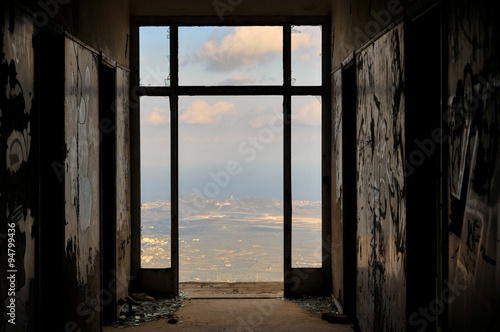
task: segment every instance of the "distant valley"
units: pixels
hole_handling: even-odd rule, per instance
[[[180,281],[283,281],[283,200],[261,197],[233,198],[225,200],[205,199],[194,194],[190,194],[179,198],[179,235]],[[142,268],[164,268],[170,266],[170,219],[171,203],[167,201],[155,201],[141,204],[142,249],[141,264]],[[293,210],[292,247],[292,264],[297,267],[321,267],[321,202],[294,201],[292,205]]]

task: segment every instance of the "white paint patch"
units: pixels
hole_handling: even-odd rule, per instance
[[[91,192],[90,183],[89,179],[85,176],[80,176],[79,181],[79,215],[80,227],[83,232],[90,227],[90,223],[92,206]]]
[[[6,163],[7,169],[14,173],[18,171],[21,166],[22,162],[27,162],[29,154],[30,149],[31,139],[29,132],[29,124],[27,129],[22,132],[14,130],[11,134],[7,140]]]
[[[22,218],[18,223],[20,232],[25,234],[25,250],[23,259],[24,265],[24,276],[26,281],[22,287],[16,292],[16,298],[27,307],[29,306],[30,298],[30,281],[35,279],[35,250],[36,252],[35,240],[32,236],[31,231],[33,227],[34,219],[32,215],[31,209],[27,208],[26,218]],[[19,316],[16,320],[16,325],[23,326],[28,320],[28,314],[23,307],[23,310],[19,310]],[[18,309],[22,309],[21,305]]]

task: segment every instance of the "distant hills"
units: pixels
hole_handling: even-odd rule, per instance
[[[190,193],[180,198],[180,219],[179,223],[181,276],[184,281],[210,281],[230,280],[235,281],[282,280],[283,230],[283,201],[279,199],[260,197],[232,198],[223,200],[213,199],[205,199]],[[141,205],[142,245],[142,253],[141,258],[143,267],[168,267],[170,263],[170,223],[171,201],[158,200],[145,203]],[[316,266],[320,265],[321,239],[321,202],[293,201],[293,238],[301,245],[294,249],[292,254],[295,266]]]
[[[259,197],[233,198],[223,200],[203,198],[195,194],[189,194],[179,198],[180,210],[180,218],[187,218],[198,215],[215,215],[219,213],[248,213],[260,215],[268,215],[279,216],[283,214],[283,200],[273,198]],[[321,216],[321,202],[317,201],[293,201],[292,206],[293,212],[299,216]],[[141,210],[144,212],[170,212],[171,208],[171,202],[166,200],[158,200],[141,204]]]

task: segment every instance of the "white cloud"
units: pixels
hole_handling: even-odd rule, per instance
[[[234,104],[228,102],[220,101],[211,106],[206,102],[202,100],[197,100],[192,103],[188,105],[187,110],[178,118],[182,123],[193,124],[204,124],[215,123],[219,121],[222,115],[228,113],[234,108]]]
[[[282,116],[281,116],[277,114],[266,114],[264,115],[260,115],[251,119],[249,122],[251,128],[261,128],[266,127],[273,128],[281,128],[283,124]]]
[[[242,75],[233,75],[233,77],[225,80],[220,83],[220,85],[240,85],[251,84],[255,82],[255,78],[254,76]]]
[[[292,51],[296,51],[296,55],[301,62],[305,62],[320,61],[321,47],[321,31],[319,27],[313,26],[301,26],[296,28],[301,31],[301,33],[292,35]]]
[[[252,119],[250,123],[251,128],[261,128],[266,124],[264,123],[268,121],[264,121],[266,120],[261,116],[259,116],[259,117]]]
[[[158,125],[162,124],[166,122],[165,120],[167,117],[162,110],[156,107],[155,107],[149,117],[149,122],[154,125]]]
[[[201,49],[197,52],[196,56],[197,60],[208,62],[209,69],[217,71],[231,71],[241,66],[264,62],[269,60],[273,57],[282,55],[282,27],[236,27],[233,33],[227,35],[220,41],[212,39],[204,43]]]
[[[167,110],[157,107],[153,107],[152,109],[148,109],[146,106],[141,112],[141,121],[143,124],[156,126],[170,123],[169,110]]]
[[[312,44],[313,39],[310,33],[304,32],[305,33],[296,34],[292,35],[292,42],[291,46],[292,48],[292,52],[297,50],[301,48],[306,48],[311,46]]]
[[[311,60],[311,58],[312,58],[310,53],[303,53],[305,54],[301,54],[299,58],[300,58],[301,61],[306,62]]]
[[[314,101],[308,104],[307,104],[302,107],[294,114],[292,112],[292,120],[296,123],[305,125],[310,126],[317,126],[321,125],[321,105],[318,101]]]

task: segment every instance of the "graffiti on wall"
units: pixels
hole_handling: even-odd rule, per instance
[[[77,42],[66,37],[66,55],[65,114],[65,137],[67,150],[66,154],[65,167],[66,224],[65,235],[67,250],[67,259],[71,255],[75,261],[75,273],[80,284],[85,285],[92,276],[98,262],[99,250],[99,125],[98,73],[98,61],[97,56]]]
[[[89,153],[88,127],[86,123],[88,115],[91,91],[91,75],[89,65],[84,68],[83,89],[79,85],[80,83],[77,77],[79,73],[71,72],[71,93],[70,100],[71,112],[76,115],[76,135],[71,137],[71,141],[69,151],[69,158],[71,185],[71,200],[77,207],[79,224],[82,231],[84,231],[90,227],[90,222],[92,207],[92,194],[90,186],[90,181],[88,177]]]
[[[342,80],[342,70],[338,70],[333,74],[332,99],[332,127],[331,131],[332,153],[332,173],[331,177],[333,180],[335,188],[335,194],[332,194],[332,246],[331,250],[332,268],[332,293],[337,301],[345,307],[344,272],[343,256],[344,252],[343,211],[343,194],[342,189],[343,183],[342,159],[343,155],[342,150],[342,88],[341,84]],[[343,312],[343,308],[338,309]]]
[[[342,173],[341,169],[342,165],[342,155],[341,151],[342,143],[342,90],[341,85],[342,79],[341,72],[339,69],[333,76],[333,85],[334,89],[333,98],[333,118],[332,141],[332,145],[334,149],[334,153],[332,154],[335,158],[335,162],[336,170],[335,174],[336,184],[336,191],[335,200],[337,203],[341,203],[342,189]]]
[[[449,156],[451,208],[450,217],[451,246],[450,251],[451,256],[450,275],[454,284],[465,284],[467,288],[464,293],[452,306],[452,310],[468,303],[476,303],[473,316],[494,317],[495,295],[498,291],[498,283],[500,276],[498,265],[500,253],[498,243],[500,236],[499,232],[500,202],[500,128],[500,76],[489,73],[474,74],[471,64],[467,64],[464,68],[462,77],[457,81],[455,93],[450,100],[450,106],[445,118],[449,127]],[[472,319],[459,323],[466,328],[472,326]],[[486,319],[480,324],[487,324]]]
[[[404,158],[404,59],[403,26],[400,24],[370,45],[357,56],[357,84],[358,88],[357,111],[357,159],[358,179],[357,183],[358,217],[358,275],[357,314],[361,330],[405,330],[405,310],[406,218],[405,183],[403,162]]]
[[[4,36],[5,57],[2,59],[0,79],[4,83],[1,96],[1,108],[3,111],[0,115],[3,119],[4,126],[2,136],[6,138],[6,165],[7,169],[14,173],[19,171],[21,164],[26,163],[28,159],[31,146],[30,123],[30,115],[32,107],[34,72],[32,66],[33,59],[31,42],[30,27],[25,24],[16,24],[14,19],[4,31],[8,31]]]
[[[8,299],[7,292],[0,295],[1,303],[15,299],[16,309],[15,319],[11,320],[12,326],[20,330],[31,330],[33,326],[28,317],[35,307],[31,300],[34,296],[35,260],[35,242],[33,230],[37,208],[37,196],[35,178],[35,161],[33,157],[31,127],[33,107],[34,80],[33,47],[31,41],[33,26],[27,15],[13,6],[1,3],[2,12],[0,20],[1,31],[0,42],[0,202],[0,232],[6,234],[9,228],[9,240],[15,241],[15,252],[9,251],[9,268],[15,271],[14,296]],[[13,284],[6,287],[5,269],[1,274],[0,288],[9,289]],[[0,254],[0,261],[7,263],[7,249],[5,246]]]

